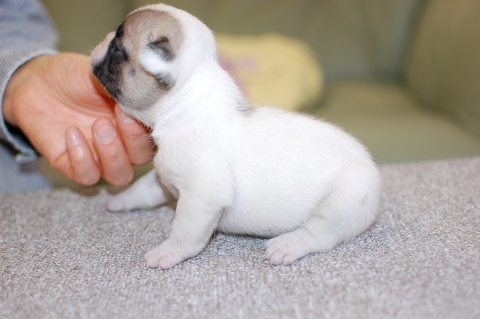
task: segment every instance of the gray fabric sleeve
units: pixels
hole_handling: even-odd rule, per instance
[[[28,141],[19,130],[8,126],[4,121],[2,108],[5,89],[10,78],[15,71],[23,64],[33,58],[42,55],[57,53],[56,49],[58,38],[55,28],[42,4],[36,0],[0,0],[0,103],[0,137],[0,142],[9,144],[16,151],[15,160],[19,163],[24,163],[32,161],[36,159],[37,155],[35,151]]]

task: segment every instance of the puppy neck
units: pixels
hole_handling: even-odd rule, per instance
[[[174,87],[171,91],[160,99],[145,120],[150,122],[146,124],[153,128],[153,132],[152,136],[160,138],[179,130],[198,125],[209,125],[214,126],[220,121],[225,124],[229,122],[233,123],[246,112],[248,103],[245,99],[229,74],[221,68],[216,59],[212,59],[209,63],[205,63],[201,66],[197,66],[197,70],[179,86]]]

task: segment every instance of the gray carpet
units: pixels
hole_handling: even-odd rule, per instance
[[[289,267],[272,267],[262,260],[264,239],[217,235],[202,254],[168,271],[145,268],[142,255],[168,234],[173,216],[172,208],[110,214],[104,208],[108,191],[92,190],[90,194],[61,190],[0,195],[0,318],[324,318],[480,318],[480,158],[444,161],[382,166],[381,170],[384,181],[384,204],[377,223],[357,239],[328,253],[307,256]]]

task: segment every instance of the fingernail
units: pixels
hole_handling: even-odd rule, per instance
[[[134,119],[131,117],[129,115],[119,108],[118,111],[120,116],[124,121],[128,123],[133,122],[134,122]]]
[[[68,143],[72,146],[76,146],[76,145],[80,144],[81,140],[81,133],[77,128],[73,127],[72,127],[67,130],[67,139]]]
[[[106,143],[111,142],[113,139],[115,135],[115,130],[113,126],[109,121],[106,121],[97,126],[95,133],[97,137],[101,142]]]

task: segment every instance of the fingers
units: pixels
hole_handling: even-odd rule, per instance
[[[92,129],[93,140],[101,166],[103,178],[109,183],[115,186],[123,186],[129,183],[133,179],[134,173],[131,161],[120,136],[111,121],[106,118],[101,118],[94,122]]]
[[[115,114],[117,121],[118,128],[120,132],[124,146],[130,159],[130,162],[135,165],[142,165],[148,162],[153,157],[154,151],[154,144],[150,138],[147,128],[132,118],[120,109],[117,104],[115,108]]]
[[[68,158],[62,158],[59,162],[64,163],[60,169],[68,178],[82,185],[93,185],[102,177],[109,183],[115,186],[123,186],[127,184],[133,179],[134,173],[132,165],[141,165],[147,163],[152,157],[154,153],[154,145],[149,137],[148,129],[126,114],[117,107],[115,113],[118,127],[118,131],[108,118],[97,119],[92,126],[92,138],[94,146],[93,150],[80,130],[74,127],[69,128],[66,133]]]
[[[59,162],[60,167],[59,170],[63,172],[66,177],[82,185],[88,186],[93,185],[98,182],[101,176],[101,172],[96,160],[95,159],[88,143],[84,136],[78,128],[74,127],[70,127],[66,132],[66,141],[68,158],[62,158]]]

